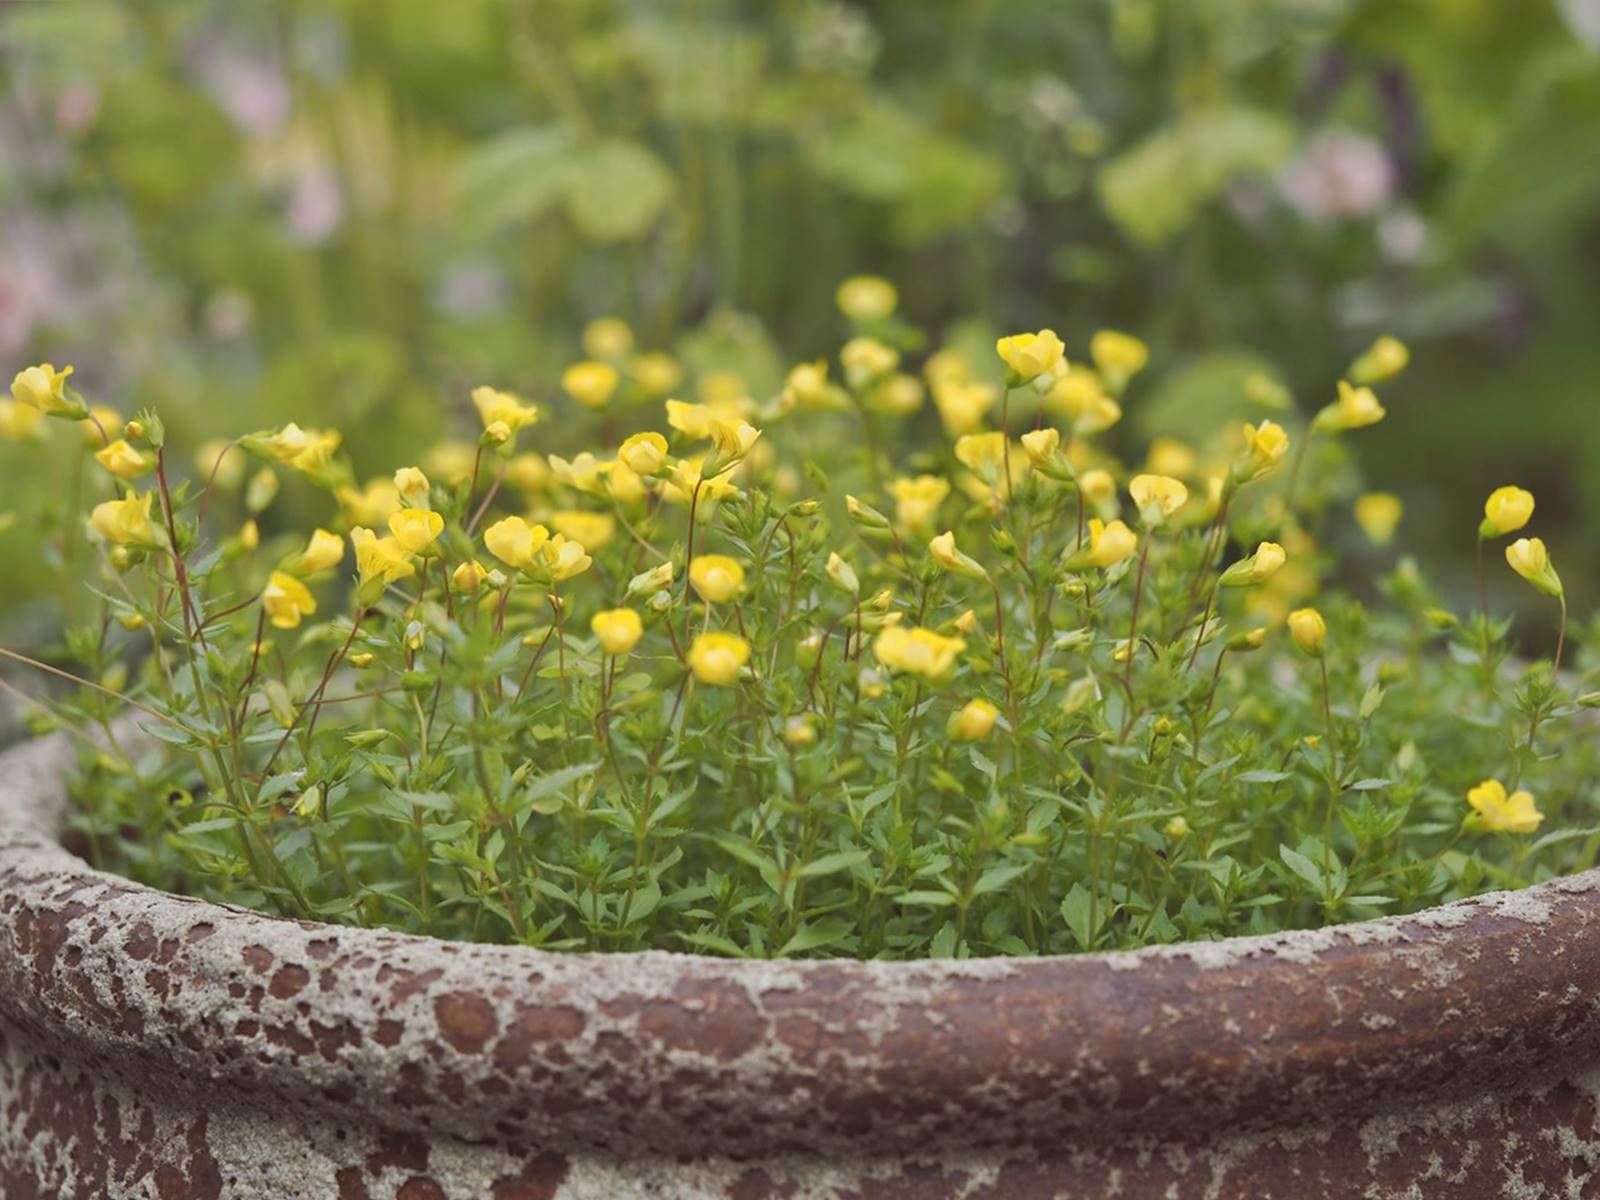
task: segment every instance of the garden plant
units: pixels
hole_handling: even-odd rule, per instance
[[[291,424],[195,449],[170,445],[158,411],[119,414],[74,390],[70,367],[30,366],[17,373],[0,423],[11,437],[81,442],[83,510],[50,549],[76,613],[49,662],[6,656],[84,684],[35,708],[37,728],[66,730],[82,744],[73,826],[90,861],[162,888],[311,919],[561,950],[671,949],[733,956],[958,957],[1102,950],[1328,924],[1402,912],[1589,867],[1600,850],[1583,675],[1600,629],[1568,622],[1563,583],[1531,524],[1534,496],[1498,479],[1460,528],[1485,577],[1508,568],[1548,599],[1554,658],[1520,663],[1488,603],[1448,609],[1415,558],[1394,552],[1400,502],[1359,490],[1355,442],[1384,436],[1378,390],[1408,365],[1403,344],[1381,337],[1297,417],[1298,403],[1274,377],[1253,375],[1237,397],[1238,416],[1201,443],[1163,437],[1121,462],[1099,438],[1138,403],[1146,345],[1113,329],[1068,347],[1049,329],[925,352],[887,280],[857,276],[837,292],[851,334],[836,359],[795,364],[778,393],[754,395],[731,370],[683,380],[671,359],[638,355],[622,321],[593,323],[557,397],[536,404],[488,383],[470,393],[481,422],[474,441],[421,447],[388,478],[355,478],[342,443],[362,433]],[[290,487],[322,496],[318,528],[274,527],[273,502]]]

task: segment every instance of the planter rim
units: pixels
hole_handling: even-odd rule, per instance
[[[561,954],[301,922],[160,892],[89,868],[58,844],[72,744],[60,734],[0,754],[0,1046],[7,1025],[88,1061],[365,1115],[385,1126],[564,1149],[597,1147],[616,1152],[836,1153],[868,1146],[1047,1144],[1060,1138],[1265,1125],[1456,1097],[1600,1050],[1600,870],[1398,916],[1316,930],[1089,955],[955,961],[742,961],[679,953]]]

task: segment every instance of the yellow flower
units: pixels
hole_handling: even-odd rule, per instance
[[[358,595],[362,603],[369,604],[375,601],[387,585],[413,575],[416,569],[408,554],[394,537],[379,538],[371,529],[359,526],[352,529],[349,536],[356,555],[359,584]]]
[[[628,607],[597,612],[591,620],[591,629],[605,653],[616,656],[629,654],[641,638],[643,631],[642,621],[638,613]]]
[[[598,549],[608,543],[615,534],[616,520],[611,514],[574,510],[563,510],[552,514],[549,519],[551,527],[559,533],[589,549]]]
[[[1385,335],[1380,337],[1351,365],[1350,376],[1356,384],[1369,384],[1383,382],[1401,373],[1409,363],[1409,349],[1395,337]]]
[[[941,477],[928,475],[898,479],[888,484],[888,491],[896,503],[896,515],[901,524],[915,531],[931,528],[941,506],[951,491],[949,482]]]
[[[726,603],[742,590],[745,576],[742,564],[727,555],[697,555],[689,566],[690,583],[701,597],[711,603]]]
[[[1315,417],[1313,424],[1315,429],[1339,432],[1362,428],[1380,422],[1387,413],[1374,393],[1368,386],[1357,387],[1344,380],[1338,382],[1338,399],[1324,408]]]
[[[93,457],[112,475],[125,480],[135,479],[155,469],[156,463],[155,455],[135,448],[123,439],[119,438],[102,447]]]
[[[891,625],[882,630],[873,643],[874,656],[884,665],[894,670],[908,672],[932,679],[943,676],[953,665],[957,657],[967,646],[963,639],[943,636],[923,627],[906,628],[899,625]]]
[[[1003,466],[1006,449],[1006,436],[1000,432],[966,434],[957,440],[954,451],[958,460],[991,483],[998,476]]]
[[[335,495],[345,522],[352,526],[372,526],[385,524],[391,516],[402,507],[401,496],[394,483],[386,479],[371,480],[361,491],[349,485],[338,488]]]
[[[683,369],[675,358],[663,352],[650,352],[633,357],[629,366],[630,373],[642,391],[652,396],[664,396],[679,385],[683,378]]]
[[[1485,780],[1467,792],[1468,803],[1478,815],[1484,828],[1490,831],[1523,834],[1535,832],[1544,820],[1544,814],[1537,808],[1534,796],[1526,790],[1519,790],[1508,795],[1504,785],[1497,780]]]
[[[238,544],[245,551],[253,551],[259,547],[259,529],[256,520],[252,518],[245,521],[237,535]]]
[[[1558,598],[1563,592],[1563,585],[1552,563],[1547,549],[1541,538],[1520,538],[1506,547],[1505,558],[1514,571],[1541,592]]]
[[[1243,434],[1247,449],[1245,455],[1233,465],[1233,473],[1239,482],[1250,482],[1260,478],[1276,468],[1286,455],[1290,442],[1288,435],[1282,427],[1270,420],[1263,420],[1259,426],[1248,423],[1243,426]]]
[[[1012,384],[1027,382],[1052,370],[1062,360],[1064,349],[1061,339],[1051,330],[1045,329],[1035,333],[1022,333],[999,338],[996,343],[996,353],[1008,366],[1008,377]]]
[[[25,368],[14,376],[11,387],[11,396],[13,400],[47,414],[82,419],[88,410],[81,400],[68,397],[66,380],[73,374],[74,367],[68,366],[58,372],[49,362]]]
[[[957,712],[952,714],[947,724],[947,736],[964,741],[977,741],[987,736],[995,724],[999,715],[997,707],[986,699],[977,698],[969,701]]]
[[[751,450],[761,435],[761,431],[745,421],[725,421],[714,417],[710,423],[710,433],[716,449],[717,462],[730,466],[742,460]]]
[[[454,591],[468,594],[478,591],[486,580],[488,573],[481,563],[475,559],[462,561],[451,573],[451,586]]]
[[[946,432],[950,436],[958,436],[975,431],[981,427],[983,417],[998,399],[997,390],[991,385],[979,382],[963,381],[944,385],[936,385],[934,392],[935,404]]]
[[[1071,421],[1074,433],[1080,436],[1090,436],[1103,432],[1118,423],[1122,416],[1122,408],[1104,389],[1100,376],[1090,369],[1074,369],[1056,381],[1045,394],[1044,403],[1047,408]]]
[[[633,333],[627,322],[617,317],[609,316],[595,319],[587,324],[583,330],[581,342],[585,353],[594,359],[619,360],[627,356],[633,348]]]
[[[924,401],[924,389],[917,377],[898,371],[884,379],[868,399],[873,407],[894,416],[909,416],[920,410]]]
[[[531,526],[520,516],[510,516],[488,527],[484,534],[485,547],[499,560],[516,569],[523,570],[531,567],[535,556],[549,540],[549,530],[543,525]]]
[[[1113,390],[1120,392],[1130,378],[1144,368],[1148,361],[1148,349],[1144,342],[1132,336],[1112,330],[1100,330],[1090,340],[1090,356]]]
[[[859,275],[845,279],[839,286],[836,293],[836,302],[841,312],[853,320],[865,322],[881,321],[892,315],[897,305],[897,291],[889,281],[877,276]]]
[[[643,479],[619,459],[601,462],[598,466],[599,475],[604,485],[605,492],[614,500],[625,503],[630,503],[640,499],[647,495],[648,490]]]
[[[952,347],[946,347],[932,354],[924,363],[923,374],[931,388],[936,391],[944,387],[970,382],[972,375],[972,365],[963,352]]]
[[[334,469],[333,458],[342,442],[342,435],[336,430],[304,431],[304,445],[287,460],[290,466],[324,485],[334,485],[342,473]]]
[[[695,675],[701,682],[716,686],[724,686],[735,682],[750,656],[750,647],[745,639],[728,633],[712,631],[700,634],[691,646],[688,656],[688,662]]]
[[[486,430],[495,425],[503,425],[509,436],[537,422],[539,414],[536,407],[525,403],[515,394],[486,386],[479,386],[472,391],[471,397]]]
[[[616,369],[607,363],[589,360],[571,364],[563,373],[561,382],[564,390],[583,406],[596,409],[604,407],[612,397],[618,385],[618,375]]]
[[[928,545],[931,554],[941,567],[950,572],[975,580],[988,580],[987,570],[974,559],[959,550],[956,546],[953,531],[946,531],[931,540]]]
[[[1304,651],[1315,656],[1320,656],[1326,633],[1326,623],[1318,611],[1309,607],[1296,610],[1290,613],[1287,619],[1287,623],[1294,641]]]
[[[0,400],[0,437],[13,441],[29,440],[36,437],[45,417],[39,409],[7,397]]]
[[[543,568],[554,582],[561,582],[583,573],[592,566],[592,560],[582,544],[559,533],[553,535],[543,545],[540,552]]]
[[[1023,433],[1020,440],[1030,461],[1035,468],[1042,469],[1052,464],[1059,453],[1060,441],[1060,434],[1058,430],[1047,427]]]
[[[618,459],[637,475],[647,478],[658,474],[665,468],[669,444],[664,436],[655,432],[643,432],[631,436],[624,441],[618,451]]]
[[[1142,474],[1133,477],[1129,484],[1129,493],[1140,512],[1141,517],[1147,525],[1159,526],[1188,501],[1188,489],[1181,481],[1166,476]]]
[[[1079,479],[1079,486],[1086,500],[1097,506],[1111,505],[1115,500],[1117,488],[1114,477],[1106,470],[1097,468],[1084,472]]]
[[[89,405],[87,416],[78,424],[85,444],[91,448],[98,448],[115,439],[125,426],[122,416],[116,409],[102,405]]]
[[[342,561],[345,552],[343,540],[339,536],[318,527],[312,534],[304,551],[289,557],[282,565],[282,570],[299,575],[314,575],[332,568]]]
[[[669,399],[665,403],[668,425],[694,440],[711,438],[714,415],[711,409],[705,405]]]
[[[1095,517],[1088,522],[1086,544],[1067,559],[1067,568],[1075,570],[1094,568],[1109,569],[1126,560],[1136,551],[1138,544],[1137,536],[1122,520],[1113,520],[1108,524]]]
[[[1525,526],[1534,512],[1535,498],[1530,492],[1515,486],[1503,486],[1492,492],[1484,505],[1485,518],[1480,527],[1480,537],[1489,538],[1511,533]]]
[[[392,515],[388,522],[390,530],[403,549],[412,554],[420,554],[430,546],[443,530],[444,522],[442,515],[427,509],[407,508]]]
[[[604,465],[589,451],[579,453],[570,461],[553,454],[548,457],[551,474],[555,481],[580,491],[598,495],[604,494]]]
[[[311,441],[310,435],[292,421],[272,434],[256,434],[243,439],[243,444],[259,455],[282,462],[289,462],[305,451]]]
[[[1183,442],[1171,437],[1163,436],[1154,439],[1147,452],[1146,469],[1150,473],[1188,479],[1194,475],[1197,465],[1197,457],[1195,451]]]
[[[840,358],[847,382],[854,388],[861,389],[873,381],[894,371],[900,360],[899,352],[875,338],[859,336],[849,340],[841,349]]]
[[[1253,554],[1234,563],[1223,572],[1219,581],[1222,587],[1243,587],[1264,583],[1277,573],[1285,564],[1287,556],[1283,546],[1272,542],[1261,542]]]
[[[424,472],[415,466],[399,468],[393,475],[393,484],[396,493],[408,508],[419,509],[431,509],[431,484]]]
[[[1390,543],[1403,512],[1400,498],[1390,493],[1368,493],[1359,497],[1354,503],[1353,510],[1356,521],[1373,545],[1384,546]]]
[[[262,605],[271,624],[278,629],[292,629],[298,627],[303,616],[314,614],[317,608],[314,597],[302,582],[294,576],[282,571],[272,572],[267,585],[261,595]]]
[[[532,498],[544,489],[551,477],[551,470],[545,459],[534,452],[515,455],[509,459],[506,465],[505,481],[526,498]]]
[[[820,359],[814,362],[800,363],[791,368],[787,375],[782,395],[786,405],[821,406],[828,397],[827,361]]]
[[[708,521],[716,501],[739,494],[739,489],[725,478],[707,478],[702,475],[703,457],[678,460],[673,466],[670,480],[665,483],[662,490],[663,499],[673,503],[689,504],[693,495],[698,494],[697,522]]]
[[[161,538],[150,518],[153,493],[131,495],[122,499],[103,502],[94,507],[89,519],[90,527],[105,541],[124,546],[154,546],[160,544]]]

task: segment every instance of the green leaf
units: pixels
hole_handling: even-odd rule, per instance
[[[1285,845],[1280,845],[1279,853],[1282,860],[1293,872],[1320,892],[1323,888],[1323,876],[1319,866],[1303,855]]]
[[[569,162],[561,180],[564,210],[581,233],[592,241],[605,243],[633,239],[645,233],[659,217],[674,189],[673,177],[663,162],[645,146],[629,140],[609,138],[583,146]]]
[[[1090,893],[1080,883],[1074,883],[1062,901],[1060,910],[1070,932],[1080,949],[1087,950],[1092,947],[1095,935],[1094,925],[1098,924],[1092,913],[1093,905]]]
[[[1029,870],[1033,864],[1029,863],[999,864],[987,869],[979,876],[972,889],[972,896],[976,897],[998,891]]]
[[[1235,777],[1235,782],[1246,783],[1275,783],[1280,782],[1291,777],[1291,773],[1277,770],[1256,770],[1242,773]]]
[[[857,851],[842,851],[822,856],[800,867],[796,873],[799,878],[809,878],[825,875],[852,868],[870,860],[870,852],[863,850]]]
[[[520,799],[519,810],[530,809],[543,815],[550,815],[561,810],[566,799],[561,795],[570,785],[591,775],[603,764],[598,761],[561,768],[531,780],[524,788]]]
[[[303,768],[292,771],[273,775],[263,782],[257,799],[261,803],[267,803],[295,788],[305,776]]]
[[[836,942],[850,935],[853,927],[851,922],[841,917],[829,917],[819,921],[805,924],[776,952],[779,958],[805,953]]]
[[[1221,195],[1230,182],[1238,176],[1268,174],[1278,169],[1294,150],[1294,127],[1285,115],[1241,106],[1223,106],[1193,111],[1102,166],[1095,181],[1104,210],[1132,240],[1149,245],[1163,242],[1189,226],[1204,205]]]
[[[546,126],[511,130],[476,146],[457,167],[453,185],[458,218],[465,227],[480,234],[490,234],[512,224],[535,219],[548,210],[561,194],[569,167],[572,136],[560,127]]]
[[[948,893],[924,890],[905,892],[895,898],[897,904],[909,906],[942,907],[952,907],[956,902],[956,898]]]

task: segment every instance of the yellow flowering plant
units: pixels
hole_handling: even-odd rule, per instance
[[[1076,359],[1051,331],[1000,338],[995,359],[908,339],[892,284],[859,276],[837,294],[849,331],[839,380],[816,358],[795,365],[763,396],[727,368],[640,363],[620,321],[591,324],[582,361],[536,402],[488,384],[460,399],[475,428],[370,482],[356,478],[339,431],[291,424],[173,455],[159,416],[89,404],[53,366],[19,370],[8,428],[32,444],[64,426],[93,483],[72,530],[84,553],[61,558],[97,608],[63,633],[63,661],[41,665],[85,682],[35,715],[82,742],[77,819],[98,862],[151,882],[295,916],[561,949],[679,949],[734,955],[972,956],[1102,949],[1320,924],[1397,912],[1586,865],[1600,843],[1584,810],[1596,754],[1573,718],[1600,698],[1583,690],[1600,631],[1580,627],[1566,661],[1566,592],[1546,544],[1531,533],[1507,543],[1505,578],[1556,631],[1554,655],[1511,678],[1506,619],[1453,611],[1413,560],[1391,551],[1400,502],[1359,487],[1334,437],[1374,424],[1409,355],[1391,338],[1364,351],[1326,409],[1298,416],[1286,397],[1263,422],[1255,384],[1214,439],[1137,441],[1119,420],[1161,358],[1128,333],[1092,332]],[[1534,517],[1531,494],[1502,487],[1487,502],[1478,543],[1520,532]],[[1330,587],[1340,543],[1378,565],[1380,606]],[[277,515],[281,488],[319,523],[298,529]]]

